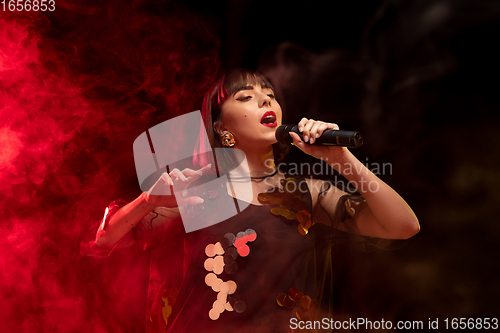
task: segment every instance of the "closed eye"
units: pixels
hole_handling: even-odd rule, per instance
[[[236,99],[239,101],[240,101],[244,102],[249,100],[253,97],[251,96],[243,96]]]

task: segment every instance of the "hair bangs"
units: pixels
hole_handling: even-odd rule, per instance
[[[268,88],[274,90],[273,86],[265,77],[258,73],[237,70],[230,73],[226,76],[224,81],[225,89],[228,95],[229,96],[247,86],[254,86],[259,85],[263,88]]]

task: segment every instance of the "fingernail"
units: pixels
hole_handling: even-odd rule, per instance
[[[304,135],[304,140],[306,143],[309,139],[310,138],[306,135]]]
[[[302,132],[303,131],[303,127],[299,127],[299,131]]]
[[[313,144],[315,140],[314,137],[311,137],[310,142],[310,144]]]
[[[166,183],[170,186],[173,186],[173,183],[169,176],[167,175],[164,173],[165,174],[161,174],[163,175],[161,176]]]
[[[320,136],[318,132],[316,135],[316,139],[317,138]]]

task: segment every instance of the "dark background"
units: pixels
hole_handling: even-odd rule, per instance
[[[365,145],[353,152],[363,163],[391,163],[392,170],[380,177],[405,198],[418,216],[422,231],[399,250],[363,253],[343,248],[334,248],[339,314],[345,317],[393,320],[439,320],[441,330],[447,317],[481,318],[498,316],[499,272],[497,238],[499,234],[499,153],[499,65],[500,4],[496,1],[448,1],[410,0],[406,1],[267,2],[259,1],[85,1],[57,1],[55,12],[35,13],[0,12],[0,181],[1,287],[0,316],[4,332],[131,332],[143,327],[147,253],[101,260],[79,257],[79,245],[85,232],[100,219],[108,202],[119,197],[129,201],[139,194],[131,143],[146,129],[169,118],[200,108],[202,95],[218,73],[237,67],[259,69],[271,79],[285,114],[284,122],[297,122],[302,116],[338,123],[341,128],[359,130],[365,134]]]

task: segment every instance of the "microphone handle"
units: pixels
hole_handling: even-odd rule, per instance
[[[363,143],[364,139],[361,133],[356,131],[334,130],[329,129],[324,131],[322,135],[316,139],[313,145],[336,146],[344,146],[350,148],[355,148],[360,147]],[[303,141],[303,135],[298,129],[298,125],[292,125],[288,124],[279,126],[276,132],[276,137],[279,142],[287,143],[289,144],[293,143],[293,140],[289,133],[290,132],[294,132],[298,134]]]

